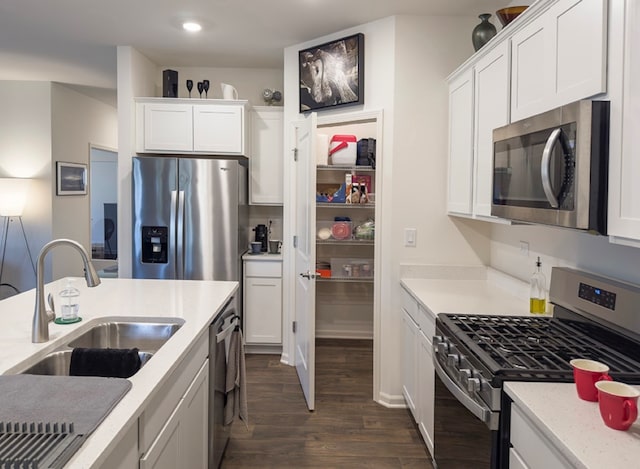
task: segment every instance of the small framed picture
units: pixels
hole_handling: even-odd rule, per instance
[[[83,164],[62,162],[56,162],[57,170],[57,195],[87,195],[87,165]]]
[[[361,33],[299,51],[299,84],[300,90],[299,101],[301,113],[347,105],[356,105],[364,103],[364,35]]]

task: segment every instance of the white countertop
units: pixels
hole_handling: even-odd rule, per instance
[[[245,261],[277,261],[282,262],[282,253],[275,254],[265,253],[253,254],[249,253],[245,253],[241,258]]]
[[[153,391],[164,382],[189,350],[197,337],[206,332],[215,316],[237,289],[238,282],[197,281],[102,279],[102,284],[94,288],[87,288],[83,279],[76,279],[74,286],[82,292],[79,299],[81,322],[70,325],[49,324],[50,338],[49,342],[38,344],[31,343],[31,328],[35,299],[34,290],[0,301],[0,374],[11,374],[29,366],[71,338],[78,336],[98,321],[107,317],[176,317],[185,319],[184,324],[130,380],[132,388],[98,427],[69,462],[67,467],[80,468],[98,467],[101,460],[121,437],[129,424],[136,420],[145,407]],[[56,295],[67,283],[62,279],[45,286],[47,291]]]
[[[503,315],[529,315],[528,285],[514,278],[492,271],[484,278],[467,279],[463,278],[458,279],[406,278],[401,279],[401,285],[427,309],[436,315],[440,313],[480,314]]]
[[[640,464],[640,421],[636,421],[627,432],[611,429],[604,424],[599,413],[598,403],[590,402],[579,399],[573,383],[543,383],[507,382],[504,388],[513,401],[542,432],[574,467],[587,469],[620,468],[637,468]]]

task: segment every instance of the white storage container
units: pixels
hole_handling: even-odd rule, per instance
[[[357,140],[355,135],[333,135],[331,139],[329,148],[330,164],[334,165],[351,166],[355,166],[357,158]]]

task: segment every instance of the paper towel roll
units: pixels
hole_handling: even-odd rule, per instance
[[[328,134],[317,134],[316,143],[317,141],[316,150],[316,165],[327,165],[328,163],[329,142],[329,138]]]

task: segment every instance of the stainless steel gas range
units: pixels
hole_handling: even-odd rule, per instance
[[[433,340],[433,358],[436,371],[435,384],[434,461],[438,469],[481,468],[503,469],[508,468],[510,401],[502,389],[504,381],[571,382],[573,377],[569,361],[574,358],[589,358],[608,364],[613,379],[632,384],[640,384],[640,287],[619,281],[565,268],[554,268],[552,272],[550,300],[554,305],[554,317],[441,314],[436,319],[436,334]]]

